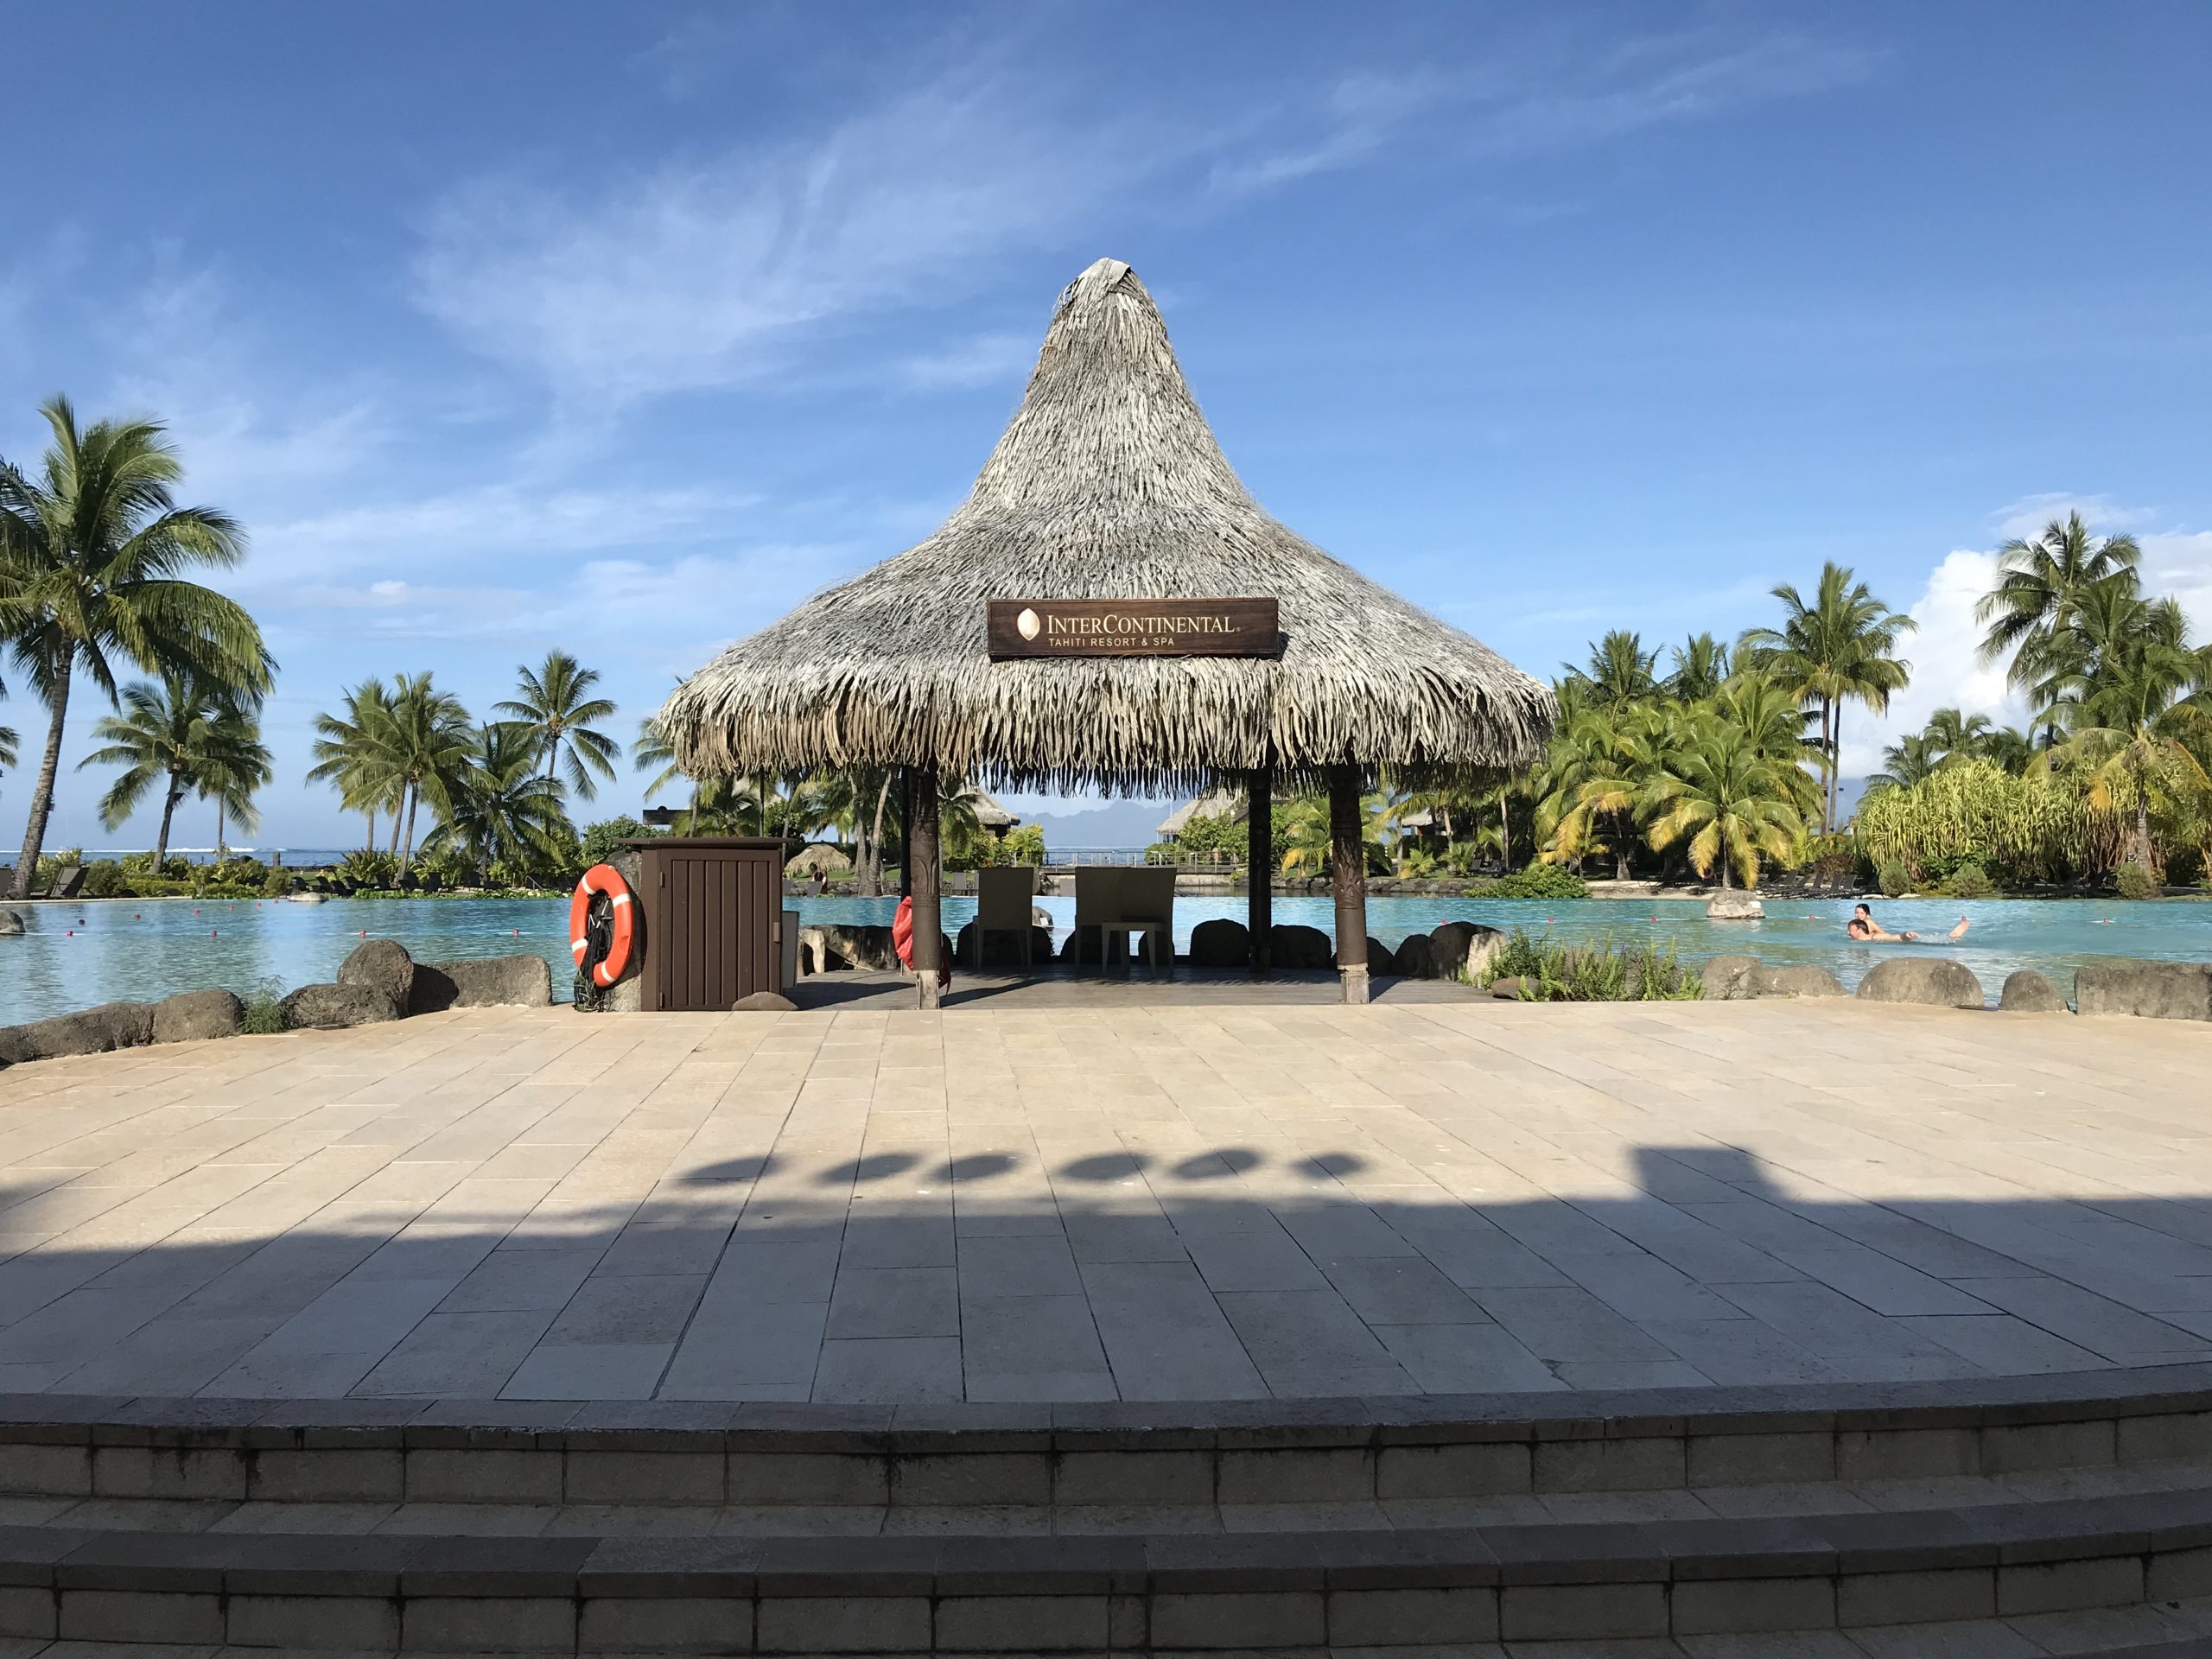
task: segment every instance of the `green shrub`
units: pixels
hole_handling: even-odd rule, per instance
[[[281,1003],[286,989],[281,980],[272,976],[264,978],[240,997],[244,1005],[243,1032],[252,1034],[270,1034],[284,1030]]]
[[[1979,864],[1967,863],[1959,867],[1942,884],[1940,891],[1947,897],[1966,899],[1983,899],[1992,896],[1996,891],[1995,885]]]
[[[1896,898],[1911,891],[1913,885],[1910,872],[1903,863],[1892,861],[1879,865],[1877,873],[1877,885],[1886,897]]]
[[[1505,899],[1575,899],[1587,897],[1587,885],[1581,878],[1560,867],[1534,861],[1523,870],[1499,878],[1475,882],[1467,888],[1467,896]]]
[[[372,887],[388,887],[396,880],[397,874],[397,860],[393,855],[374,849],[365,849],[348,853],[337,868],[335,874],[341,880]]]
[[[291,873],[280,866],[273,866],[268,872],[263,885],[263,896],[272,899],[280,899],[290,894],[296,884],[295,879]]]
[[[1593,944],[1568,944],[1547,939],[1540,940],[1516,928],[1497,951],[1478,983],[1486,985],[1500,979],[1518,979],[1521,1000],[1545,1001],[1616,1001],[1700,1000],[1703,995],[1701,975],[1677,961],[1670,946],[1656,951],[1640,944],[1618,945],[1609,938]]]
[[[634,818],[619,817],[590,823],[582,834],[579,855],[585,868],[608,861],[618,850],[621,842],[646,838],[658,833]]]
[[[2163,896],[2163,886],[2152,871],[2139,863],[2130,863],[2120,868],[2115,874],[2114,885],[2120,897],[2131,900],[2145,900]]]
[[[130,896],[131,889],[128,877],[122,864],[115,861],[98,861],[86,868],[83,892],[86,898],[105,899]]]

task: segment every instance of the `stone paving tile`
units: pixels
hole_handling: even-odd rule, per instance
[[[989,996],[936,1019],[870,1006],[766,1020],[704,1015],[580,1025],[568,1010],[496,1010],[210,1051],[204,1066],[137,1052],[41,1064],[0,1073],[0,1387],[296,1396],[429,1393],[1024,1400],[1721,1384],[1835,1375],[1873,1381],[2156,1363],[2212,1353],[2212,1164],[2197,1154],[2203,1033],[2152,1022],[1923,1019],[1850,1003],[1542,1007],[1390,995],[1363,1014],[1330,1006],[1325,982],[1284,982],[1262,1002],[1232,977]]]

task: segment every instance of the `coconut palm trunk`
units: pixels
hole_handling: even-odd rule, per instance
[[[413,788],[409,797],[406,815],[404,850],[401,856],[399,868],[401,874],[404,875],[410,870],[415,846],[415,826],[416,809],[420,798],[420,790],[418,785]]]
[[[29,898],[50,814],[66,721],[72,661],[65,655],[55,671],[50,693],[52,711],[49,730],[35,787],[23,842],[16,872],[12,895],[17,899]]]
[[[165,857],[172,827],[174,814],[182,795],[184,787],[182,777],[173,771],[164,801],[164,805],[153,855],[154,874],[159,874]]]

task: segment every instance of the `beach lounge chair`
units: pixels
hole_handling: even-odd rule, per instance
[[[67,865],[60,868],[48,893],[47,897],[60,899],[71,899],[78,896],[86,879],[86,868],[80,865]]]
[[[987,935],[1012,934],[1016,938],[1020,962],[1025,970],[1033,969],[1033,908],[1035,870],[1026,866],[980,868],[977,872],[977,908],[970,940],[970,967],[980,970],[984,962]]]
[[[1085,930],[1096,930],[1099,938],[1098,956],[1102,963],[1126,972],[1129,936],[1141,934],[1147,963],[1156,976],[1172,976],[1173,965],[1172,918],[1175,872],[1173,868],[1081,869],[1077,873],[1076,963],[1079,969]]]

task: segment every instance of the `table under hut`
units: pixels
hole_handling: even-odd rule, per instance
[[[1327,791],[1338,966],[1346,1002],[1368,1000],[1362,794],[1386,772],[1399,782],[1525,768],[1541,753],[1554,715],[1549,690],[1479,643],[1331,556],[1268,515],[1231,469],[1184,380],[1157,306],[1128,264],[1101,259],[1062,291],[1023,400],[966,499],[927,540],[823,593],[719,655],[671,696],[658,721],[680,767],[698,778],[854,767],[899,769],[909,810],[905,883],[912,898],[914,965],[922,1007],[937,1006],[941,948],[938,780],[947,772],[996,788],[1156,797],[1236,785],[1248,793],[1250,967],[1268,972],[1273,866],[1271,803],[1279,792]]]

